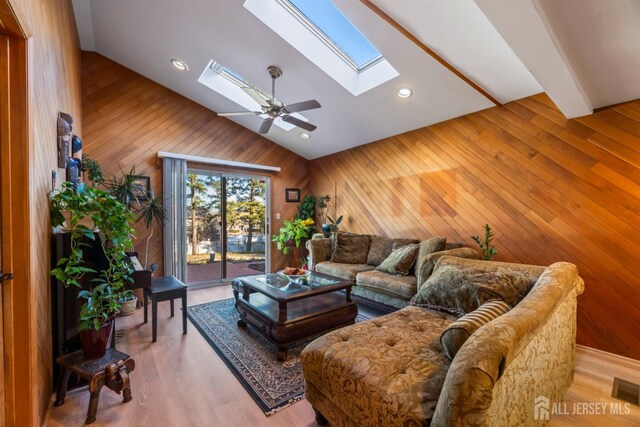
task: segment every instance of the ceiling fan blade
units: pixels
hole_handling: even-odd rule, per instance
[[[242,90],[246,93],[260,105],[263,106],[268,107],[269,105],[266,100],[262,97],[258,91],[251,87],[242,87]]]
[[[264,114],[261,112],[257,112],[247,111],[245,112],[231,112],[221,113],[217,113],[218,116],[232,116],[251,115],[257,115]]]
[[[318,127],[312,124],[301,120],[289,115],[285,115],[281,117],[283,121],[287,122],[305,130],[309,131],[313,131]]]
[[[318,108],[322,108],[320,104],[317,100],[309,100],[307,101],[301,102],[288,105],[285,106],[285,110],[290,113],[309,110]]]
[[[264,120],[258,132],[258,133],[263,134],[264,134],[268,133],[273,123],[274,119],[275,118],[269,117],[265,119]]]

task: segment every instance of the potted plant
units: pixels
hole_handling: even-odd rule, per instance
[[[131,272],[131,268],[125,258],[125,250],[130,247],[133,230],[130,225],[134,218],[132,213],[117,199],[105,191],[93,188],[83,184],[76,185],[66,181],[62,186],[62,190],[52,194],[50,206],[52,226],[60,226],[65,220],[62,211],[70,212],[67,222],[67,232],[70,233],[71,247],[70,255],[59,260],[57,266],[51,270],[51,275],[62,282],[65,287],[74,286],[81,287],[80,279],[87,273],[97,274],[90,289],[83,289],[78,295],[85,300],[81,308],[79,330],[84,352],[86,358],[95,358],[103,356],[110,341],[113,319],[121,307],[120,301]],[[103,270],[98,272],[86,266],[84,262],[84,239],[96,240],[95,231],[101,234],[101,243],[108,265]],[[96,228],[95,230],[82,223],[85,218],[91,218]]]
[[[154,233],[154,222],[163,225],[166,218],[166,211],[158,198],[152,192],[146,201],[138,200],[136,205],[135,212],[138,215],[137,222],[142,221],[148,230],[150,228],[150,233],[147,238],[145,244],[145,255],[144,268],[147,269],[148,261],[149,242]],[[215,252],[213,256],[215,259]]]
[[[134,313],[137,306],[137,298],[135,294],[132,290],[125,290],[121,295],[119,302],[121,306],[120,313],[121,316],[126,316],[130,315]]]
[[[281,250],[284,254],[288,254],[291,249],[295,247],[300,247],[301,240],[308,238],[309,230],[314,224],[314,220],[310,218],[304,220],[300,219],[296,219],[292,221],[285,220],[283,225],[280,229],[278,234],[272,236],[272,241],[276,242],[278,250]]]
[[[489,225],[490,224],[485,224],[485,235],[483,240],[478,236],[471,236],[474,241],[478,244],[482,252],[483,256],[483,260],[490,260],[493,256],[497,254],[497,250],[495,248],[492,244],[492,242],[494,235]]]

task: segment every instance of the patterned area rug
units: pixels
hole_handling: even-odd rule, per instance
[[[304,398],[304,381],[300,363],[300,352],[311,340],[304,341],[289,348],[286,361],[278,363],[275,359],[276,347],[250,327],[243,329],[238,327],[236,323],[240,317],[235,309],[232,298],[188,307],[188,317],[194,325],[223,360],[263,412],[269,416]],[[365,316],[358,315],[357,322],[368,320]]]

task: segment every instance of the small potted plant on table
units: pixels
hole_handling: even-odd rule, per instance
[[[90,289],[83,289],[78,295],[85,300],[81,308],[80,321],[78,328],[86,358],[98,358],[104,355],[110,341],[114,318],[121,308],[121,300],[126,292],[125,285],[129,280],[131,268],[126,260],[125,250],[130,247],[133,230],[130,225],[135,217],[121,202],[107,192],[82,184],[76,185],[66,181],[62,186],[62,190],[52,195],[50,207],[52,224],[55,228],[66,222],[62,212],[69,212],[65,227],[71,238],[71,249],[69,257],[61,258],[51,274],[67,287],[72,286],[81,287],[80,279],[87,273],[97,274]],[[84,239],[96,240],[96,232],[101,234],[101,245],[109,265],[100,271],[87,267],[84,261]],[[90,228],[82,222],[87,218],[91,218],[96,228]]]

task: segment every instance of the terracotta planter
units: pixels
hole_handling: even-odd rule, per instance
[[[93,329],[81,331],[80,333],[80,337],[84,354],[86,359],[96,359],[104,356],[108,347],[110,346],[111,342],[113,326],[113,321],[109,321],[98,330]]]
[[[134,299],[125,301],[120,301],[121,305],[120,315],[122,316],[126,316],[130,315],[134,313],[137,305],[137,298],[134,297]]]

